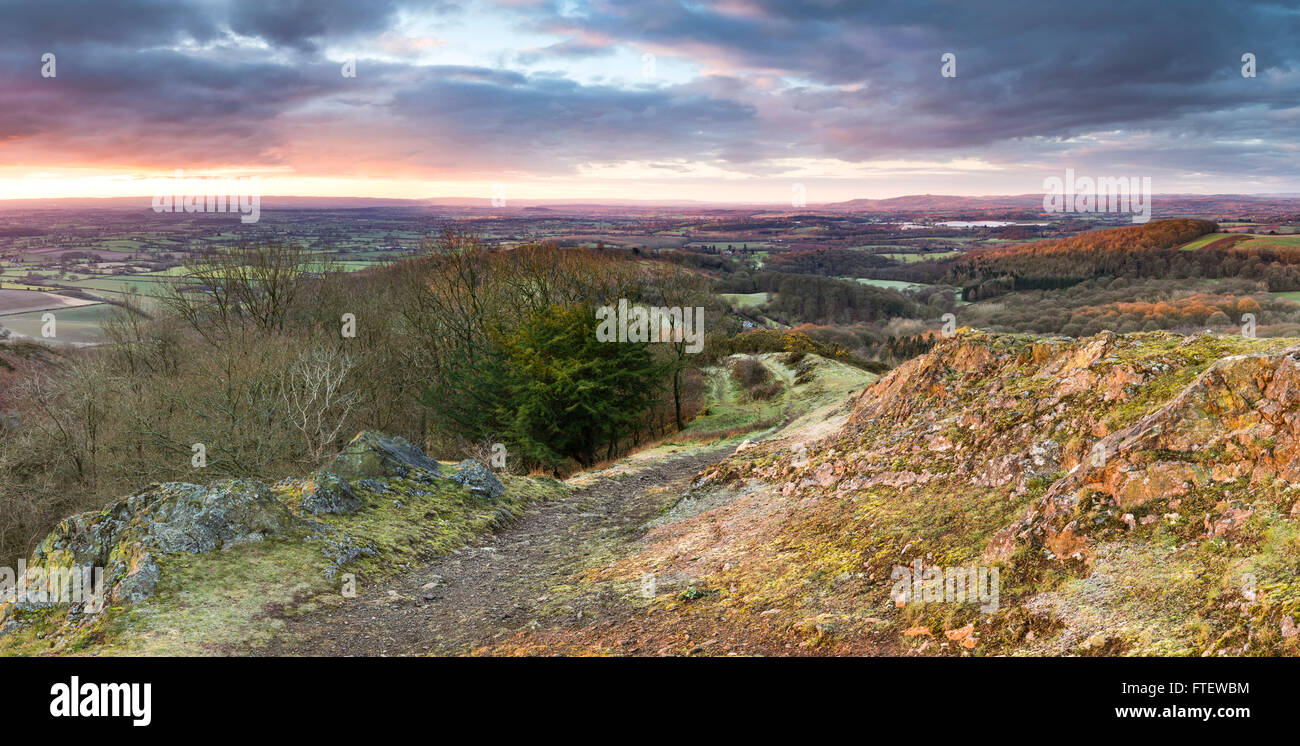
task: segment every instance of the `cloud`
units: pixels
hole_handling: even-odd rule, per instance
[[[567,39],[544,47],[531,48],[520,51],[517,56],[517,60],[522,64],[529,65],[554,59],[567,59],[600,57],[609,56],[615,52],[610,44],[590,42],[578,39]]]
[[[940,186],[943,164],[979,163],[1004,174],[1068,167],[1255,181],[1296,180],[1300,116],[1300,11],[1295,3],[1198,2],[1194,12],[1173,12],[1162,2],[1045,3],[1016,0],[986,2],[724,0],[714,3],[589,0],[452,3],[435,0],[115,0],[60,3],[10,2],[0,32],[0,149],[6,162],[57,165],[88,162],[189,169],[240,164],[372,177],[388,169],[435,178],[508,173],[594,177],[640,171],[776,179],[791,162],[805,178],[843,179],[891,173],[892,164],[936,164]],[[653,52],[659,69],[673,74],[657,82],[639,77],[641,53]],[[359,56],[358,77],[344,79],[331,49]],[[58,54],[58,78],[39,77],[41,53]],[[1257,55],[1258,77],[1242,78],[1240,58],[1245,51]],[[958,77],[940,77],[940,54],[956,54]],[[624,80],[607,71],[614,61],[634,61]]]
[[[257,37],[274,46],[285,46],[305,52],[315,51],[323,40],[353,38],[382,32],[394,26],[400,13],[448,14],[459,11],[460,7],[455,3],[436,0],[278,0],[272,3],[265,0],[236,0],[230,5],[228,17],[230,28],[241,35]]]

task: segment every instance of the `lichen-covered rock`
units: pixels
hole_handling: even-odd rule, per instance
[[[288,529],[294,521],[287,507],[274,497],[266,485],[255,480],[235,479],[204,486],[186,483],[158,484],[98,511],[82,513],[62,521],[33,552],[31,567],[47,572],[52,568],[103,567],[107,602],[135,603],[151,596],[161,573],[154,555],[179,552],[201,553],[255,542]]]
[[[365,431],[355,436],[335,460],[330,470],[346,478],[383,477],[387,476],[409,478],[426,482],[441,476],[439,465],[427,456],[417,447],[401,437],[391,436],[375,431]]]
[[[348,533],[327,526],[322,533],[323,548],[322,553],[329,561],[324,571],[324,575],[328,580],[336,577],[339,570],[345,565],[365,556],[377,556],[379,552],[377,548],[372,544],[360,541]]]
[[[1058,559],[1090,556],[1089,526],[1114,524],[1124,514],[1244,478],[1255,484],[1278,481],[1282,484],[1300,485],[1300,383],[1300,347],[1276,352],[1228,356],[1214,362],[1170,400],[1127,427],[1107,435],[1096,443],[1097,458],[1084,460],[1030,507],[1024,519],[1004,528],[991,544],[985,558],[1004,561],[1018,545],[1046,546]],[[1240,524],[1248,512],[1232,512],[1219,517],[1225,521],[1217,534],[1209,516],[1205,518],[1210,536],[1219,535]]]
[[[493,472],[476,460],[466,459],[459,464],[457,473],[449,479],[468,488],[472,494],[480,499],[494,501],[500,498],[504,493],[504,488]]]
[[[150,597],[155,590],[161,575],[161,569],[157,562],[151,554],[144,554],[127,575],[118,582],[113,593],[113,600],[119,603],[130,604],[137,603]]]
[[[323,469],[313,473],[302,485],[301,510],[316,514],[329,514],[350,515],[359,511],[364,502],[345,478]]]
[[[356,482],[356,486],[380,494],[388,494],[391,490],[389,485],[379,480],[372,478],[366,478]]]
[[[1038,478],[1054,474],[1060,470],[1062,458],[1062,449],[1059,443],[1050,438],[1034,443],[1021,463],[1022,472],[1026,478]]]

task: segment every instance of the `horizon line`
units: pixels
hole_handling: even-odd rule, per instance
[[[455,205],[476,206],[481,202],[497,209],[512,209],[512,205],[537,205],[541,204],[570,205],[593,204],[597,205],[708,206],[748,206],[777,207],[789,210],[799,210],[841,205],[854,202],[878,202],[916,198],[938,198],[980,200],[1009,199],[1037,199],[1043,197],[1045,193],[1031,192],[1012,194],[959,194],[958,193],[907,193],[886,197],[855,197],[843,200],[793,205],[780,201],[733,201],[727,200],[558,197],[554,198],[512,198],[502,205],[492,205],[493,197],[443,196],[409,197],[382,197],[343,195],[283,194],[259,194],[258,199],[417,203],[448,203],[441,206]],[[152,198],[144,195],[118,196],[85,196],[35,197],[0,197],[0,205],[19,203],[53,203],[83,201],[108,202],[144,202],[147,206]],[[1154,192],[1151,197],[1227,197],[1267,199],[1300,199],[1300,192]]]

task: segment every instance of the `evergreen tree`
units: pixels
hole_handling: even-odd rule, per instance
[[[602,447],[613,456],[620,440],[634,433],[656,400],[664,376],[663,364],[657,361],[648,343],[598,341],[593,305],[555,306],[537,312],[511,331],[498,335],[497,341],[508,360],[502,385],[507,397],[499,414],[508,435],[527,462],[555,469],[569,457],[587,466],[595,462]]]

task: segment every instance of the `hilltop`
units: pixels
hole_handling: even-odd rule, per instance
[[[641,540],[638,551],[582,576],[590,587],[629,588],[648,573],[660,579],[657,594],[631,619],[615,627],[526,632],[482,652],[627,652],[629,638],[641,652],[806,654],[1293,655],[1300,651],[1297,635],[1300,489],[1296,405],[1300,398],[1300,341],[1208,335],[1187,337],[1159,332],[1072,339],[962,332],[878,380],[839,413],[736,452],[696,476],[690,489]],[[894,568],[919,566],[997,568],[1001,580],[995,613],[982,613],[978,603],[926,602],[897,596]]]
[[[1300,568],[1300,340],[1157,332],[1070,338],[961,331],[880,378],[839,362],[801,354],[736,355],[709,373],[710,402],[694,425],[673,438],[565,481],[493,474],[475,462],[436,463],[402,440],[364,432],[326,470],[268,485],[251,480],[153,485],[113,505],[68,519],[41,544],[30,562],[52,568],[93,559],[110,567],[111,605],[101,614],[42,604],[4,609],[8,633],[0,642],[9,653],[535,654],[1269,655],[1299,654]],[[928,597],[923,584],[899,589],[899,568],[924,572],[970,569],[998,581],[993,597]],[[363,578],[356,599],[339,590],[343,573]]]
[[[962,331],[868,385],[870,374],[811,355],[733,356],[731,365],[711,371],[713,399],[700,421],[682,436],[566,481],[504,476],[498,488],[478,484],[475,463],[439,464],[385,436],[362,434],[331,467],[350,490],[339,491],[330,470],[269,486],[240,479],[209,486],[158,484],[121,503],[65,521],[39,548],[31,561],[55,567],[113,526],[95,549],[114,567],[114,604],[100,616],[40,607],[11,614],[8,652],[168,653],[177,652],[580,654],[1297,655],[1300,551],[1300,340],[1159,332],[1070,338]],[[899,595],[898,568],[997,571],[998,586],[991,600]],[[224,551],[197,551],[165,529],[185,500],[210,507],[240,505],[245,527],[181,533]],[[342,597],[334,578],[341,570],[365,577],[358,601]],[[747,358],[766,367],[767,375],[737,374]]]
[[[403,439],[369,431],[357,435],[329,465],[310,474],[269,483],[243,477],[204,484],[157,482],[100,508],[66,518],[33,551],[27,565],[46,574],[74,566],[104,566],[107,598],[103,609],[33,597],[0,606],[0,655],[442,654],[467,652],[525,623],[526,612],[548,621],[568,617],[565,609],[584,602],[569,596],[568,574],[590,570],[594,561],[624,555],[627,545],[685,485],[677,485],[743,443],[758,442],[821,417],[875,377],[861,369],[809,354],[736,355],[707,370],[708,406],[687,429],[614,462],[597,466],[567,480],[495,473],[477,461],[439,462]]]

